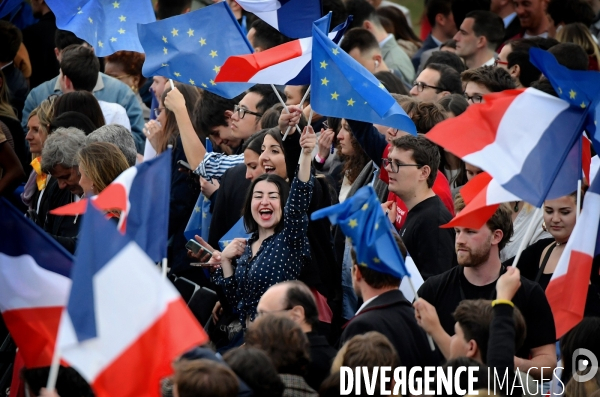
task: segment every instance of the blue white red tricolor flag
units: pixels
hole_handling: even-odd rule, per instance
[[[155,158],[128,169],[121,174],[98,195],[92,198],[96,207],[106,211],[111,210],[121,211],[119,222],[119,230],[133,238],[155,263],[166,257],[171,175],[171,152],[169,148],[166,152]],[[75,215],[85,213],[88,200],[84,199],[77,202],[69,204],[51,211],[54,215]]]
[[[310,79],[313,37],[308,37],[289,42],[257,53],[247,55],[231,56],[226,60],[215,80],[217,82],[245,82],[261,84],[294,85],[310,85]],[[327,36],[334,42],[338,44],[352,19],[350,16],[345,23],[334,28]],[[323,32],[329,32],[331,13],[314,22]]]
[[[312,36],[312,23],[322,16],[322,6],[320,0],[236,0],[237,3],[245,10],[254,14],[258,17],[263,20],[286,36],[292,38],[300,38]]]
[[[0,197],[0,310],[5,323],[23,358],[26,367],[32,368],[50,365],[57,335],[61,314],[67,302],[71,281],[69,276],[73,263],[73,257],[61,246],[4,199]]]
[[[208,337],[196,320],[177,291],[170,282],[162,277],[159,270],[145,252],[129,237],[118,232],[112,223],[95,206],[92,200],[82,222],[79,243],[71,275],[73,282],[67,306],[61,319],[58,337],[60,358],[76,369],[90,384],[98,397],[143,396],[160,396],[160,380],[172,373],[171,362],[188,349],[208,342]]]
[[[446,120],[434,127],[426,137],[467,162],[481,168],[489,173],[505,190],[537,207],[541,206],[544,200],[564,196],[576,190],[578,180],[581,176],[581,159],[571,162],[570,153],[581,153],[581,149],[572,151],[582,133],[585,114],[583,110],[571,106],[565,101],[529,87],[525,90],[509,90],[483,97],[486,103],[472,105],[462,114],[455,118]],[[572,176],[558,178],[559,172],[569,169]]]

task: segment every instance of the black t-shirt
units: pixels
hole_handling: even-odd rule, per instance
[[[540,268],[540,263],[544,249],[554,242],[555,242],[554,238],[546,238],[538,241],[526,248],[522,253],[521,257],[517,266],[521,272],[521,276],[533,281],[535,280]],[[548,274],[541,274],[540,278],[538,282],[544,291],[545,290],[550,280],[552,273]],[[502,263],[507,266],[512,265],[514,257]]]
[[[405,245],[421,274],[425,280],[432,276],[441,274],[457,264],[454,248],[455,235],[453,229],[442,229],[438,226],[448,223],[453,217],[437,195],[424,200],[409,210],[400,234]]]
[[[455,321],[452,314],[462,299],[495,299],[496,295],[495,289],[496,281],[484,286],[475,286],[468,282],[463,273],[464,269],[458,266],[440,275],[432,277],[425,282],[418,291],[418,295],[435,307],[442,326],[449,335],[453,335]],[[521,286],[513,299],[514,304],[521,312],[525,319],[527,328],[524,344],[517,352],[517,357],[528,358],[531,349],[556,342],[555,326],[551,310],[544,293],[539,285],[521,276]],[[503,266],[501,274],[506,270]]]

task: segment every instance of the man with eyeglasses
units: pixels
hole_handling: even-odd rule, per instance
[[[484,95],[509,89],[515,89],[516,85],[509,72],[505,69],[492,66],[484,66],[479,68],[467,70],[461,74],[461,79],[465,88],[464,94],[469,104],[484,103],[483,97]]]
[[[234,106],[234,110],[231,116],[231,126],[232,134],[236,139],[246,140],[253,134],[261,129],[260,120],[263,114],[271,107],[279,102],[277,96],[270,85],[264,84],[257,84],[249,89],[237,105]]]
[[[440,158],[439,148],[423,136],[406,135],[391,141],[392,147],[387,158],[383,159],[383,165],[388,174],[389,184],[389,191],[397,195],[405,204],[408,210],[405,222],[399,232],[406,247],[424,279],[442,273],[457,264],[454,252],[454,231],[450,229],[440,229],[440,226],[452,220],[452,215],[432,189],[435,180],[438,173]]]
[[[436,102],[443,97],[455,93],[462,93],[462,86],[459,73],[451,67],[443,64],[431,63],[426,66],[416,79],[410,92],[411,96],[420,101],[427,102]]]

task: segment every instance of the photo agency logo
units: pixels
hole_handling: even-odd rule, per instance
[[[575,350],[572,356],[573,379],[578,382],[586,382],[594,378],[598,371],[598,360],[594,353],[587,349],[583,348],[580,348]]]

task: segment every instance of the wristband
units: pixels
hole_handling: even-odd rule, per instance
[[[509,305],[514,308],[515,305],[514,304],[512,301],[505,299],[497,299],[492,301],[492,307],[493,307],[499,304],[505,304]]]
[[[315,156],[315,160],[317,163],[322,164],[326,162],[326,158],[321,158],[318,153]]]

